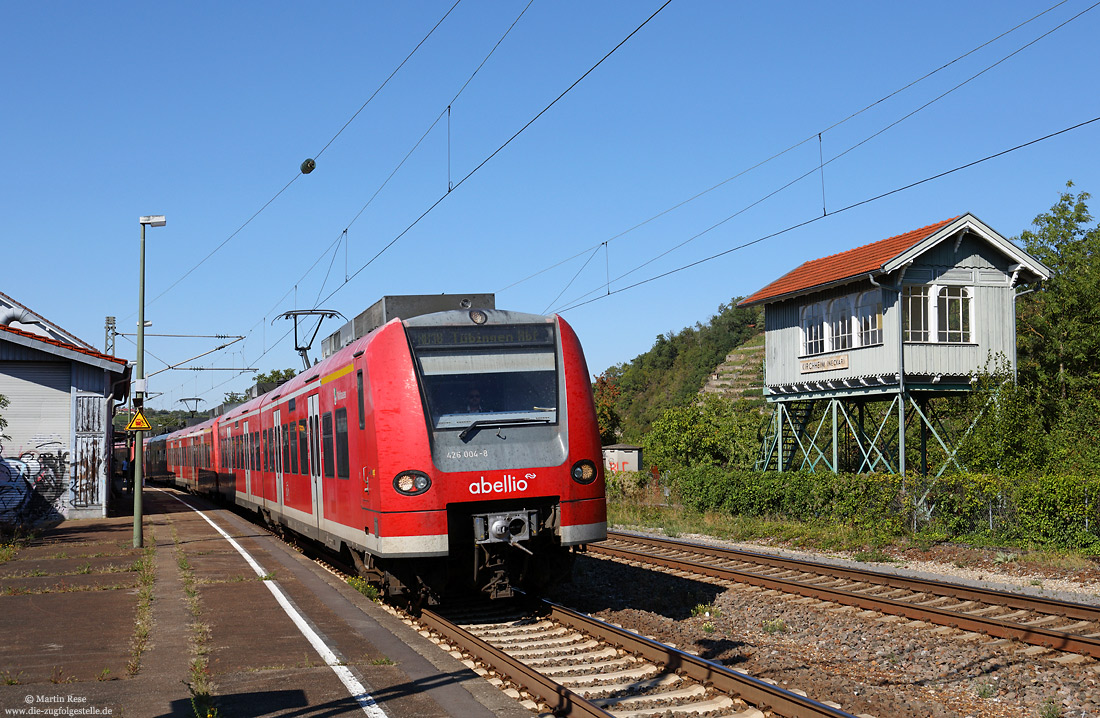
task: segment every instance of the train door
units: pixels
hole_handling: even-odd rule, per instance
[[[308,427],[310,451],[310,461],[309,465],[314,513],[317,527],[321,527],[323,507],[323,484],[321,474],[321,447],[319,425],[319,394],[308,395]]]
[[[276,480],[276,489],[275,502],[280,511],[283,504],[283,446],[286,440],[285,431],[282,425],[281,418],[281,410],[276,408],[273,412],[274,438],[274,469]]]
[[[249,423],[247,420],[243,422],[243,431],[245,451],[244,471],[245,479],[245,493],[246,497],[251,497],[251,480],[252,458],[251,434],[249,430]]]

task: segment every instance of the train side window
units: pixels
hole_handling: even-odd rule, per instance
[[[286,423],[283,426],[283,472],[290,472],[290,467],[294,466],[294,462],[290,460],[290,424]]]
[[[260,440],[260,431],[252,432],[253,458],[253,464],[254,470],[260,471],[261,463],[262,446]]]
[[[298,474],[298,440],[297,431],[298,425],[296,421],[292,421],[287,425],[288,433],[288,442],[289,459],[287,463],[287,472],[293,474]]]
[[[336,478],[349,479],[349,458],[347,408],[337,408],[335,412],[335,441],[336,463]]]
[[[322,417],[322,435],[324,466],[324,476],[331,479],[335,474],[334,466],[333,433],[333,420],[331,412],[325,412]]]
[[[265,472],[269,470],[270,466],[269,457],[269,442],[268,440],[269,430],[261,429],[260,432],[260,457],[259,464]]]
[[[358,409],[358,415],[359,429],[361,430],[365,429],[364,393],[364,384],[363,371],[358,369],[357,374],[357,387]]]
[[[298,422],[299,458],[300,474],[307,477],[310,473],[309,469],[308,448],[308,440],[307,423],[306,419],[300,419]]]

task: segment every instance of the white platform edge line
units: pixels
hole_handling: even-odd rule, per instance
[[[308,624],[282,591],[275,580],[264,580],[263,582],[272,593],[278,603],[299,630],[346,687],[365,713],[372,718],[389,718],[347,666],[343,664],[333,651]],[[200,516],[226,540],[230,543],[260,577],[267,575],[258,562],[219,526],[202,512],[174,494],[167,492],[162,492],[183,504]]]

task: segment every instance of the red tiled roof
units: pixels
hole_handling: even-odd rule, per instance
[[[0,330],[23,337],[32,339],[93,357],[98,359],[105,360],[118,364],[124,367],[127,363],[126,359],[122,359],[108,355],[76,345],[67,343],[21,330],[8,326],[0,325]]]
[[[764,302],[770,299],[859,276],[880,269],[885,263],[919,243],[957,218],[953,218],[840,253],[808,261],[799,266],[740,302],[739,306]]]

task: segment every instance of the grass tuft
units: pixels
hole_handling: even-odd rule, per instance
[[[371,600],[376,602],[381,600],[381,592],[378,587],[372,584],[365,579],[358,577],[351,577],[347,579],[347,583],[353,588]]]
[[[786,622],[781,618],[777,618],[773,619],[765,620],[762,625],[764,631],[769,634],[783,633],[787,632],[788,628]]]

